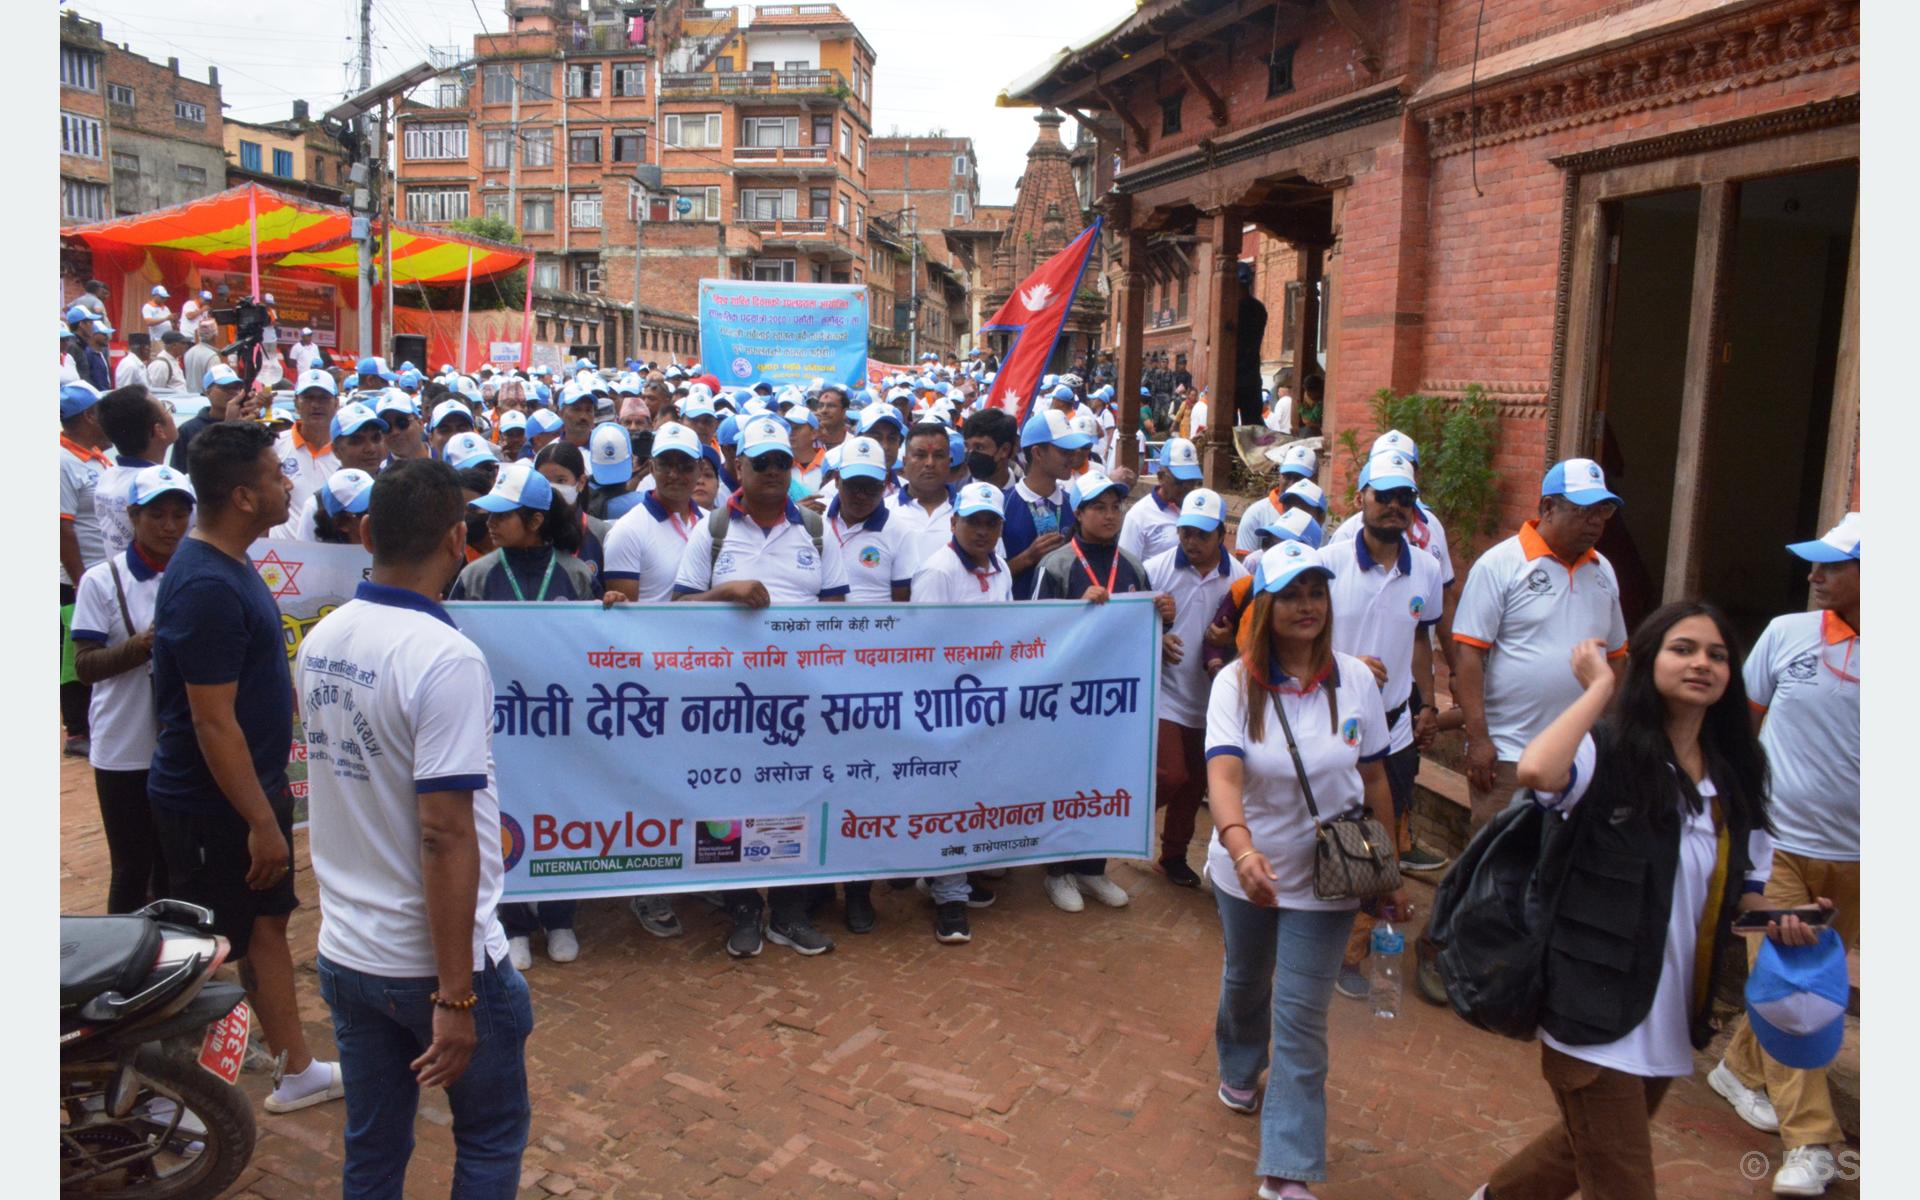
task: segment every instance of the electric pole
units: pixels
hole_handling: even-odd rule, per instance
[[[373,255],[372,238],[374,223],[368,220],[368,235],[359,241],[357,257],[358,291],[357,333],[359,353],[363,356],[373,353],[372,290]],[[364,93],[372,88],[372,0],[360,0],[358,66],[360,91]],[[369,117],[363,114],[357,118],[357,137],[367,169],[366,175],[369,188],[375,187],[379,165],[373,150]],[[379,212],[370,205],[362,209],[371,217]]]

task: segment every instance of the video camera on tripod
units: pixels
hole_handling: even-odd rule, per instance
[[[272,310],[249,295],[230,308],[217,308],[210,311],[214,320],[222,325],[233,325],[238,339],[220,351],[222,357],[238,351],[243,381],[250,387],[260,368],[263,335],[272,322]]]

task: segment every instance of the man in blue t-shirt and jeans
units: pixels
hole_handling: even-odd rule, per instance
[[[190,472],[199,501],[196,526],[178,548],[157,596],[152,660],[158,732],[148,785],[156,832],[177,897],[211,909],[271,1048],[280,1058],[266,1110],[278,1115],[344,1095],[339,1064],[313,1060],[300,1026],[287,933],[288,917],[298,905],[292,878],[292,802],[286,773],[293,719],[291,680],[278,606],[249,559],[250,544],[287,519],[291,490],[264,424],[223,421],[197,437]]]

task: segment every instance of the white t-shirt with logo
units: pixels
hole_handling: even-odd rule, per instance
[[[922,562],[911,579],[911,600],[916,603],[982,603],[1012,600],[1012,579],[1004,558],[997,554],[989,554],[987,563],[977,571],[949,542]]]
[[[102,474],[113,464],[103,456],[77,454],[63,443],[60,452],[60,518],[71,525],[79,548],[83,572],[107,557],[102,528],[96,507],[97,488]],[[77,581],[69,579],[63,565],[61,569],[61,582],[77,585]]]
[[[1181,506],[1165,501],[1156,485],[1142,498],[1127,509],[1118,538],[1119,548],[1146,563],[1178,545],[1177,523]]]
[[[1860,723],[1861,638],[1828,610],[1781,615],[1768,625],[1745,662],[1744,679],[1751,703],[1767,711],[1759,737],[1770,767],[1770,799],[1776,846],[1790,853],[1826,861],[1857,862],[1860,856]]]
[[[75,642],[115,648],[131,640],[126,618],[131,617],[134,634],[151,629],[162,574],[149,569],[139,555],[123,551],[107,561],[94,565],[83,574],[76,596],[71,635]],[[156,743],[156,723],[150,666],[145,664],[93,684],[89,713],[91,737],[90,765],[102,771],[145,771],[150,767]],[[117,570],[128,608],[123,615],[111,571]]]
[[[773,604],[799,604],[848,594],[850,587],[838,541],[824,531],[817,551],[799,510],[789,499],[783,520],[770,531],[763,530],[749,514],[730,500],[727,535],[715,559],[709,519],[698,522],[690,534],[672,589],[675,595],[697,594],[734,580],[758,581],[765,587]]]
[[[1273,883],[1279,908],[1348,911],[1359,906],[1355,900],[1326,901],[1315,897],[1312,881],[1316,833],[1275,707],[1283,703],[1323,822],[1366,803],[1358,764],[1384,759],[1388,752],[1388,735],[1378,689],[1365,663],[1335,652],[1330,678],[1300,693],[1286,680],[1270,695],[1260,741],[1247,738],[1247,690],[1260,685],[1250,679],[1244,658],[1226,665],[1213,680],[1206,718],[1206,756],[1235,755],[1244,759],[1243,814],[1254,847],[1267,857],[1278,877]],[[1209,843],[1208,872],[1214,887],[1243,901],[1247,898],[1216,828]],[[1335,710],[1330,729],[1327,683],[1334,683]]]
[[[317,450],[303,439],[297,426],[278,436],[273,451],[280,460],[282,472],[293,481],[293,492],[289,502],[289,518],[280,528],[282,537],[298,540],[302,537],[297,521],[308,500],[314,497],[332,474],[340,469],[340,464],[329,444]]]
[[[1412,670],[1415,641],[1439,623],[1442,607],[1440,570],[1433,557],[1414,551],[1402,538],[1397,561],[1383,564],[1374,562],[1362,537],[1330,546],[1321,557],[1334,576],[1329,585],[1333,617],[1333,649],[1357,657],[1378,657],[1388,672],[1381,694],[1383,708],[1388,712],[1408,704],[1413,686]],[[1390,734],[1390,748],[1394,753],[1413,745],[1413,712],[1402,710],[1394,722]]]
[[[603,580],[637,582],[639,602],[670,601],[675,580],[694,527],[703,524],[707,514],[695,504],[692,516],[669,513],[650,490],[641,495],[641,501],[615,521],[605,541]]]
[[[918,560],[916,546],[902,527],[901,511],[882,503],[861,524],[850,526],[842,519],[837,498],[826,514],[827,533],[837,540],[850,585],[849,601],[857,603],[885,603],[893,601],[893,588],[909,588]]]
[[[1446,531],[1438,516],[1421,504],[1404,535],[1411,546],[1417,550],[1424,550],[1434,558],[1441,568],[1443,586],[1451,586],[1456,576],[1450,553]],[[1355,538],[1362,526],[1362,515],[1356,512],[1340,524],[1328,539],[1328,543]]]
[[[1605,557],[1591,550],[1571,567],[1554,557],[1530,520],[1521,533],[1490,548],[1472,566],[1456,611],[1453,633],[1456,640],[1485,650],[1484,700],[1487,725],[1500,761],[1517,762],[1528,743],[1579,697],[1582,690],[1571,670],[1572,647],[1586,639],[1603,638],[1610,659],[1627,653],[1627,635],[1615,572]]]
[[[172,312],[169,306],[156,299],[142,306],[142,318],[146,325],[147,332],[150,338],[157,342],[164,335],[173,330]]]
[[[434,791],[471,791],[479,854],[479,885],[471,938],[474,970],[507,954],[506,937],[495,915],[504,882],[500,817],[491,744],[494,686],[484,654],[456,628],[440,605],[410,592],[363,582],[356,598],[328,615],[304,639],[296,666],[296,688],[308,742],[310,852],[321,898],[320,954],[348,968],[384,977],[424,977],[438,974],[428,922],[417,796]]]
[[[914,565],[931,556],[951,540],[956,489],[949,484],[943,499],[930,511],[903,487],[884,500],[883,505],[889,510],[888,527],[896,528],[906,544]]]
[[[293,369],[296,376],[313,368],[320,361],[320,346],[303,343],[295,343],[286,350],[286,356]]]
[[[133,532],[128,511],[131,487],[136,476],[150,464],[142,460],[123,459],[101,471],[94,495],[94,508],[106,554],[110,556],[124,552],[133,542]]]
[[[1173,599],[1176,617],[1167,631],[1181,638],[1183,655],[1179,664],[1163,665],[1156,717],[1191,729],[1205,727],[1211,680],[1204,667],[1204,635],[1231,584],[1248,573],[1223,546],[1216,569],[1203,574],[1194,567],[1178,545],[1144,561],[1150,589]]]

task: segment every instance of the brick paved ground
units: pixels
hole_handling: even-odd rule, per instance
[[[923,1197],[1250,1197],[1258,1126],[1216,1102],[1211,1027],[1221,957],[1210,896],[1172,888],[1140,864],[1116,862],[1109,870],[1135,897],[1129,909],[1060,913],[1045,900],[1037,868],[1001,880],[999,905],[973,915],[974,942],[942,947],[930,938],[930,909],[918,893],[877,889],[881,928],[857,939],[827,920],[841,947],[812,961],[770,944],[762,958],[736,964],[723,954],[721,918],[696,900],[682,903],[689,937],[661,943],[639,930],[620,903],[588,902],[581,911],[582,960],[562,968],[540,959],[530,973],[538,1024],[529,1048],[535,1115],[523,1197],[919,1196]],[[1411,997],[1400,1021],[1375,1020],[1362,1004],[1335,997],[1330,1087],[1331,1175],[1323,1199],[1464,1200],[1494,1165],[1549,1123],[1551,1099],[1537,1072],[1537,1047],[1486,1036]],[[1746,1127],[1704,1085],[1702,1073],[1676,1087],[1654,1128],[1662,1195],[1706,1200],[1767,1195],[1766,1185],[1741,1178],[1740,1157],[1751,1150],[1778,1155],[1777,1142]],[[343,1109],[328,1106],[282,1118],[260,1115],[261,1143],[235,1195],[271,1200],[337,1193]],[[88,771],[70,758],[62,769],[62,906],[68,912],[100,910],[106,858]],[[331,1047],[330,1026],[311,970],[318,912],[302,834],[295,850],[304,907],[293,922],[303,1015],[316,1051]],[[446,1196],[453,1156],[443,1096],[424,1097],[408,1196]],[[1829,1195],[1857,1197],[1855,1184],[1837,1184]],[[246,1075],[245,1086],[262,1096],[266,1080]]]

